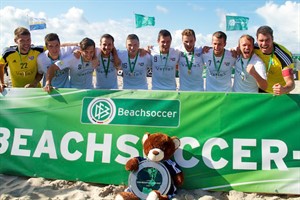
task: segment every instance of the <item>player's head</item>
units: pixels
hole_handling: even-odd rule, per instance
[[[162,31],[161,29],[158,35],[158,43],[161,53],[168,53],[171,45],[172,39],[171,33],[167,30],[163,29]]]
[[[271,54],[273,50],[273,41],[274,39],[273,34],[273,30],[268,26],[263,26],[259,27],[256,34],[257,40],[258,45],[263,54]]]
[[[247,34],[242,35],[239,39],[238,46],[242,54],[243,58],[250,58],[254,52],[254,38],[251,36]]]
[[[44,39],[46,48],[48,49],[50,56],[53,59],[58,59],[60,51],[60,41],[59,36],[55,33],[50,33],[46,35]]]
[[[139,39],[137,35],[135,34],[129,34],[126,39],[126,47],[129,54],[129,55],[134,56],[135,56],[139,49]]]
[[[83,59],[87,62],[92,60],[94,58],[95,52],[95,43],[92,39],[85,37],[87,38],[85,38],[79,43],[82,54]]]
[[[182,41],[184,46],[187,51],[188,52],[192,52],[194,50],[195,42],[196,42],[196,38],[194,30],[190,29],[185,29],[182,33]]]
[[[19,49],[20,53],[27,54],[29,52],[31,45],[31,35],[28,29],[27,29],[23,27],[19,27],[14,30],[14,40],[18,47],[18,51]]]
[[[221,31],[218,31],[214,33],[212,37],[212,45],[213,47],[214,55],[219,56],[221,56],[224,52],[226,44],[227,37],[225,33]]]
[[[108,34],[105,34],[101,36],[100,41],[100,47],[102,55],[107,56],[109,56],[112,51],[114,47],[114,39],[112,35]]]

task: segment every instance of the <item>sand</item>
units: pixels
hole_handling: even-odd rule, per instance
[[[78,181],[75,182],[63,180],[52,180],[41,178],[34,178],[15,176],[11,176],[0,174],[0,200],[30,200],[34,199],[61,200],[84,200],[88,199],[103,200],[109,200],[113,199],[117,193],[124,190],[124,186],[93,184]],[[214,192],[199,190],[184,190],[180,189],[174,200],[192,200],[196,199],[201,200],[263,200],[278,200],[283,199],[296,200],[300,200],[300,195],[272,195],[252,193],[245,193],[236,191],[224,192]]]

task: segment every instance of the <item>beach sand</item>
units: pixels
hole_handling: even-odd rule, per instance
[[[124,190],[125,186],[112,185],[92,184],[79,181],[71,182],[73,181],[59,180],[52,180],[41,178],[35,178],[15,176],[0,174],[0,200],[30,200],[34,199],[51,200],[84,200],[88,199],[101,200],[109,200],[113,199],[117,193]],[[226,200],[278,200],[283,199],[296,200],[300,200],[300,195],[281,195],[267,194],[247,193],[235,191],[225,192],[216,192],[199,190],[184,190],[180,189],[174,200]],[[300,81],[296,81],[296,88],[290,93],[295,93],[300,94]],[[122,83],[119,77],[119,85],[121,86]],[[150,84],[149,88],[151,88]]]
[[[74,182],[63,180],[52,180],[41,178],[32,178],[16,176],[11,176],[0,174],[0,200],[31,200],[35,199],[50,200],[86,200],[90,199],[97,200],[113,200],[117,193],[124,190],[124,186],[107,185],[95,184],[91,184],[79,181]],[[296,196],[294,195],[277,195],[267,194],[247,193],[235,191],[225,192],[220,192],[204,191],[199,189],[195,190],[187,190],[179,189],[178,193],[173,200],[249,200],[278,200],[282,199],[295,200],[300,200],[300,195]]]

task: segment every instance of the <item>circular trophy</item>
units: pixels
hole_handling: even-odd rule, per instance
[[[140,163],[138,170],[130,173],[129,177],[128,184],[132,191],[135,195],[142,199],[146,199],[149,193],[154,190],[158,190],[162,195],[167,194],[168,191],[171,185],[171,178],[170,174],[168,170],[163,164],[154,162],[152,161],[145,160]]]

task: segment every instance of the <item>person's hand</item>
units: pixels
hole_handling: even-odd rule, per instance
[[[240,48],[238,47],[234,48],[231,48],[230,51],[232,55],[233,58],[237,58],[241,53]]]
[[[29,83],[31,84],[27,84],[23,87],[26,88],[36,88],[37,87],[37,83]]]
[[[79,59],[81,55],[81,54],[80,50],[77,49],[73,51],[73,54],[75,58]]]
[[[0,93],[1,93],[5,90],[3,89],[7,87],[7,85],[5,84],[0,84]]]
[[[152,45],[148,45],[144,50],[149,54],[151,54],[151,50],[152,50],[154,46]]]
[[[202,53],[204,53],[204,54],[209,52],[209,50],[213,47],[205,46],[202,48]]]
[[[42,89],[45,91],[49,93],[51,92],[53,88],[51,84],[46,84],[44,88]]]
[[[275,84],[274,84],[272,88],[273,90],[273,94],[275,95],[279,95],[284,94],[284,90],[283,86],[278,83],[277,83]]]
[[[253,64],[249,64],[246,69],[247,72],[251,75],[252,75],[256,72],[255,68]]]

